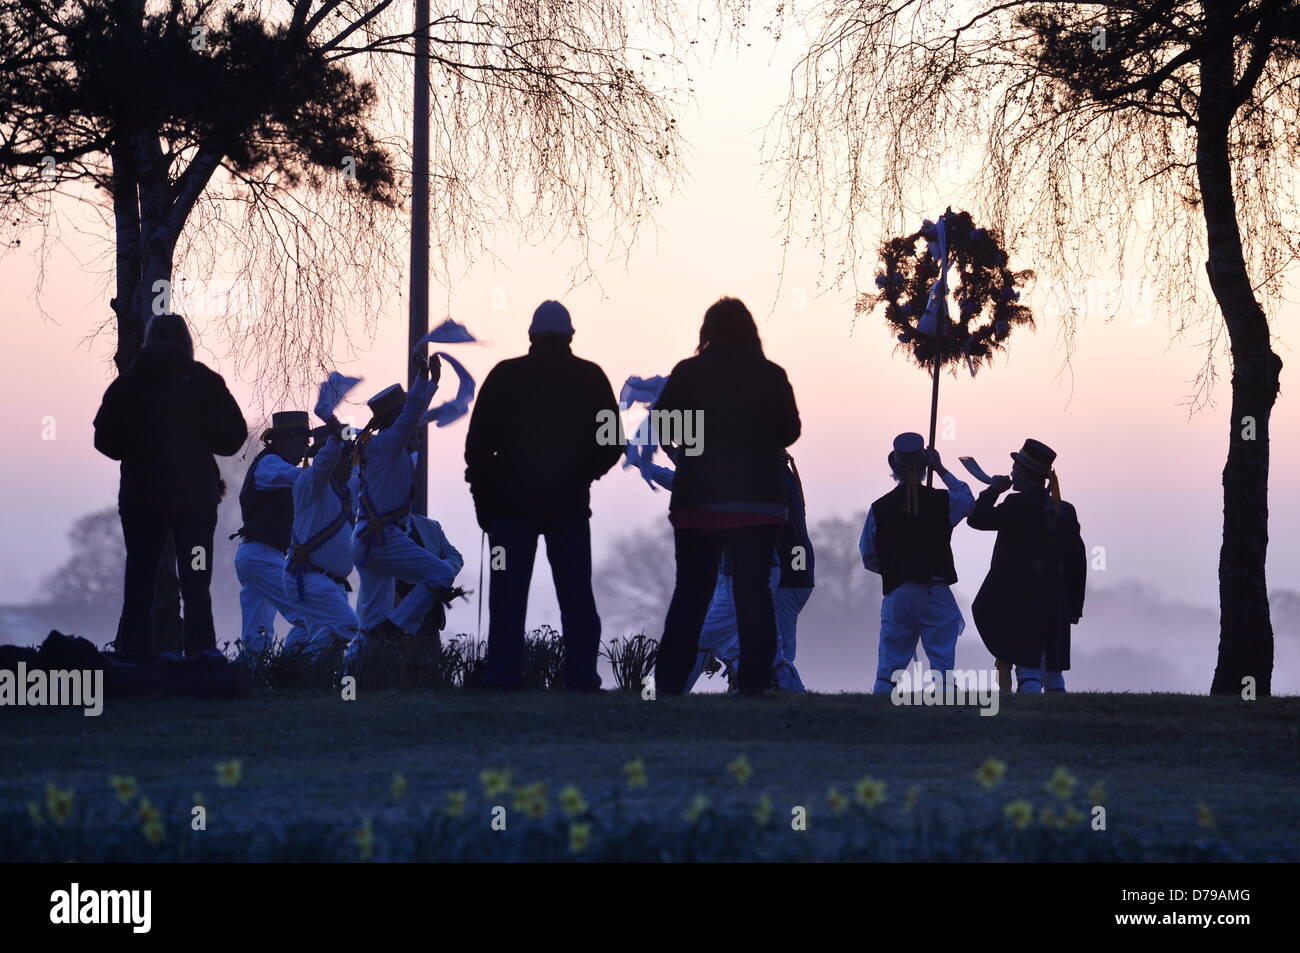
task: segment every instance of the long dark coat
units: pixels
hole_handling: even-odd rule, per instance
[[[249,432],[238,404],[228,390],[222,377],[171,343],[157,342],[145,346],[127,369],[109,385],[94,421],[94,445],[99,452],[122,463],[118,506],[124,510],[172,514],[217,506],[220,497],[219,474],[213,455],[231,456],[240,450]]]
[[[990,569],[972,606],[972,615],[983,642],[996,659],[1029,668],[1039,668],[1045,653],[1047,671],[1069,670],[1071,625],[1082,616],[1086,579],[1086,555],[1075,508],[1063,500],[1053,521],[1050,515],[1050,498],[1045,490],[1012,493],[999,505],[998,494],[991,488],[980,494],[967,523],[973,528],[998,532]]]
[[[702,423],[697,456],[686,452],[678,454],[669,511],[720,503],[757,503],[781,505],[786,504],[786,468],[781,457],[784,449],[799,439],[801,423],[794,395],[785,371],[756,351],[710,347],[702,353],[677,363],[654,406],[655,411],[697,414]],[[670,435],[663,432],[658,435],[666,450]]]

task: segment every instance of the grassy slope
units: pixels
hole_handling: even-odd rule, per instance
[[[0,710],[0,806],[19,805],[39,796],[48,780],[75,788],[79,797],[111,800],[105,779],[112,774],[134,775],[157,803],[202,792],[217,816],[348,815],[384,807],[394,771],[406,775],[413,798],[431,802],[448,789],[479,791],[479,770],[509,767],[519,782],[545,780],[553,793],[571,781],[592,798],[622,785],[622,765],[633,757],[644,757],[651,784],[632,794],[638,810],[677,813],[696,791],[729,798],[736,788],[724,765],[743,752],[755,770],[747,796],[770,792],[780,818],[796,803],[821,811],[829,784],[848,792],[864,773],[885,779],[893,803],[915,784],[925,804],[970,800],[980,795],[971,774],[985,757],[998,756],[1009,764],[997,801],[1023,796],[1044,804],[1043,782],[1061,764],[1080,779],[1078,806],[1092,781],[1105,781],[1111,830],[1130,829],[1177,843],[1196,836],[1195,805],[1202,799],[1212,807],[1225,837],[1294,845],[1299,859],[1300,697],[1247,702],[1197,696],[1084,694],[1006,698],[997,717],[982,717],[972,708],[896,708],[885,698],[856,695],[788,697],[752,700],[707,696],[647,703],[626,694],[571,697],[535,691],[508,696],[443,691],[372,693],[350,703],[317,693],[284,694],[226,703],[167,701],[110,704],[97,720],[69,710]],[[242,759],[245,779],[236,790],[217,790],[212,764],[228,758]]]

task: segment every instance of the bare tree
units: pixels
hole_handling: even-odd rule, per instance
[[[74,197],[102,212],[113,241],[115,360],[123,368],[138,349],[149,314],[184,302],[186,282],[172,280],[180,262],[185,276],[231,272],[246,290],[227,310],[221,333],[258,380],[269,375],[300,383],[316,376],[351,314],[375,315],[398,283],[406,232],[400,207],[410,186],[404,134],[413,33],[409,6],[380,0],[0,0],[0,200],[11,247],[32,230],[45,237],[57,231],[55,195]],[[445,266],[460,252],[480,252],[491,229],[510,225],[534,240],[575,235],[589,251],[631,241],[678,170],[678,130],[671,113],[683,84],[672,8],[657,1],[640,6],[640,23],[654,24],[667,49],[653,52],[637,46],[624,4],[602,0],[496,0],[432,16],[434,145],[431,178],[435,244]]]
[[[817,239],[843,251],[831,278],[851,276],[872,215],[900,219],[942,160],[959,155],[973,172],[958,197],[1011,238],[1020,240],[1063,277],[1083,276],[1101,260],[1122,272],[1131,247],[1145,251],[1146,273],[1184,313],[1177,332],[1207,327],[1210,348],[1193,407],[1208,399],[1215,353],[1225,329],[1232,371],[1227,461],[1223,471],[1224,527],[1219,563],[1220,643],[1213,693],[1240,693],[1247,677],[1266,695],[1272,686],[1273,646],[1265,573],[1270,418],[1282,369],[1261,300],[1276,301],[1284,274],[1297,257],[1295,200],[1288,181],[1300,142],[1296,137],[1300,89],[1300,4],[1293,0],[1099,0],[1077,3],[982,0],[961,4],[932,0],[833,0],[819,7],[810,47],[793,74],[790,98],[780,116],[777,154],[789,222],[810,204]],[[1196,291],[1203,262],[1217,314]]]

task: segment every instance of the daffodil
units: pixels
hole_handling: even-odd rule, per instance
[[[568,817],[577,817],[587,812],[587,805],[576,785],[569,784],[559,792],[558,800],[563,811]]]
[[[1026,830],[1032,822],[1034,814],[1033,806],[1028,800],[1020,799],[1007,803],[1004,808],[1004,813],[1013,823],[1018,830]]]
[[[769,795],[764,793],[759,799],[753,811],[753,816],[758,826],[765,827],[771,822],[773,807],[772,801]]]
[[[835,787],[832,786],[827,793],[827,804],[832,813],[837,816],[842,815],[849,803],[848,799]]]
[[[60,789],[52,783],[47,783],[45,795],[45,808],[48,815],[56,824],[63,825],[71,815],[74,799],[73,789]]]
[[[639,788],[647,786],[647,776],[644,761],[639,757],[626,763],[623,768],[628,788]]]
[[[1062,800],[1068,799],[1072,794],[1078,782],[1076,778],[1069,773],[1067,769],[1062,766],[1058,766],[1051,777],[1045,785],[1045,790]]]
[[[129,804],[138,794],[138,786],[135,778],[126,776],[111,776],[108,781],[121,804]]]
[[[1062,820],[1062,826],[1067,828],[1074,827],[1084,820],[1086,815],[1072,805],[1067,805]]]
[[[486,796],[490,798],[496,798],[506,793],[510,790],[513,776],[511,772],[506,770],[489,770],[482,771],[479,777]]]
[[[144,797],[140,799],[137,808],[137,817],[141,822],[146,824],[152,821],[156,821],[160,820],[160,814],[148,797]]]
[[[885,782],[869,776],[865,776],[855,784],[855,792],[857,801],[869,809],[873,809],[885,800],[885,792],[886,786]]]
[[[570,825],[569,834],[569,850],[573,853],[581,853],[588,849],[591,839],[591,824],[578,822]]]
[[[35,801],[29,801],[26,806],[30,818],[35,827],[40,827],[44,825],[45,821],[43,813],[39,804]]]
[[[1104,805],[1107,794],[1103,781],[1097,781],[1089,789],[1087,796],[1091,804],[1095,806]]]
[[[710,801],[708,797],[702,794],[697,794],[691,801],[684,813],[684,818],[688,823],[693,824],[697,823],[702,815],[710,807]]]
[[[1039,821],[1040,825],[1046,828],[1059,828],[1063,827],[1063,817],[1057,813],[1054,807],[1050,803],[1042,808],[1039,814]]]
[[[904,812],[910,812],[916,805],[919,799],[920,791],[919,787],[915,786],[911,786],[907,790],[903,806]]]
[[[1211,809],[1205,801],[1201,801],[1197,803],[1196,814],[1198,826],[1204,829],[1213,830],[1217,828],[1217,822]]]
[[[390,792],[391,796],[394,801],[399,801],[405,798],[409,791],[409,786],[406,778],[401,773],[395,773],[392,778],[390,785]]]
[[[516,791],[514,803],[514,808],[522,812],[530,818],[541,818],[547,814],[546,787],[542,781],[519,787]]]
[[[986,790],[991,790],[1003,780],[1006,772],[1006,763],[998,759],[991,757],[984,761],[975,772],[975,779],[980,786]]]
[[[461,817],[464,815],[467,801],[467,793],[462,790],[446,792],[446,797],[445,813],[450,817]]]
[[[732,776],[738,784],[743,785],[747,784],[753,773],[752,768],[744,754],[737,756],[734,760],[727,765],[727,770]]]
[[[221,787],[235,787],[239,785],[242,779],[242,764],[237,758],[224,762],[218,762],[215,766],[217,784]]]
[[[354,832],[354,841],[357,847],[359,858],[364,861],[370,860],[373,854],[375,839],[371,819],[367,817],[363,821],[360,827]]]
[[[156,816],[141,824],[141,831],[152,846],[157,846],[163,841],[165,834],[164,827],[160,818]]]

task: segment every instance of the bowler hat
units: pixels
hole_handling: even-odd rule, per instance
[[[1020,451],[1010,453],[1011,458],[1027,469],[1042,476],[1048,476],[1052,471],[1054,461],[1057,455],[1051,448],[1039,441],[1032,439],[1026,439]]]

